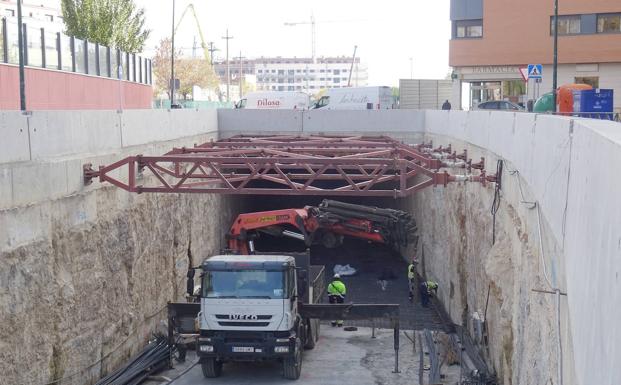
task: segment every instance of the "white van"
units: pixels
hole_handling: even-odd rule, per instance
[[[392,91],[390,87],[384,86],[374,87],[360,87],[336,88],[328,89],[325,95],[318,100],[314,107],[316,109],[321,108],[331,110],[353,110],[390,109],[394,108],[393,103]]]
[[[266,92],[253,92],[248,94],[236,104],[236,108],[245,109],[299,109],[301,110],[308,109],[310,105],[310,97],[306,93],[290,91],[268,91]]]

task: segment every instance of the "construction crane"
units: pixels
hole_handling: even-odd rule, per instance
[[[191,12],[196,24],[200,39],[201,48],[203,49],[204,56],[206,61],[213,67],[213,61],[211,55],[216,49],[213,48],[213,46],[208,46],[204,37],[199,20],[197,15],[193,3],[187,5],[180,17],[174,29],[175,35],[179,27],[188,11],[192,11]],[[222,96],[220,92],[219,87],[216,87],[216,92],[221,100]],[[217,75],[215,79],[218,79]]]
[[[311,45],[312,49],[312,55],[311,55],[313,63],[316,61],[316,23],[338,23],[355,22],[359,20],[334,20],[320,21],[316,21],[314,16],[312,13],[309,21],[291,22],[285,22],[284,25],[286,26],[311,25],[311,37],[312,41]]]

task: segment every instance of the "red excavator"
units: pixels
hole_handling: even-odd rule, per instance
[[[346,203],[330,200],[323,200],[318,207],[308,206],[301,209],[286,209],[240,214],[233,223],[227,236],[229,252],[240,254],[255,254],[254,242],[262,233],[274,236],[284,236],[301,240],[308,246],[315,244],[321,244],[330,249],[341,245],[344,236],[348,236],[389,245],[396,249],[416,240],[416,225],[410,214],[399,210],[380,208]]]

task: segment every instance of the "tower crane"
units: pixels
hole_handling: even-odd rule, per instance
[[[286,26],[311,25],[311,37],[312,41],[311,45],[312,51],[312,55],[311,55],[313,63],[316,61],[316,23],[338,23],[355,22],[359,20],[328,20],[316,21],[316,20],[313,14],[311,14],[310,20],[306,21],[292,22],[285,22],[284,25]]]

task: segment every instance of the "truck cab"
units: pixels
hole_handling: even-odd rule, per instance
[[[313,291],[309,283],[310,264],[296,265],[296,257],[283,255],[218,255],[205,260],[202,265],[199,320],[200,334],[197,343],[197,351],[205,377],[218,377],[221,373],[223,363],[234,361],[280,360],[283,364],[284,376],[289,379],[299,379],[301,368],[301,356],[303,348],[314,346],[318,331],[312,329],[318,327],[318,321],[304,319],[299,315],[298,306],[313,297]],[[308,262],[308,258],[299,257],[300,260]]]

